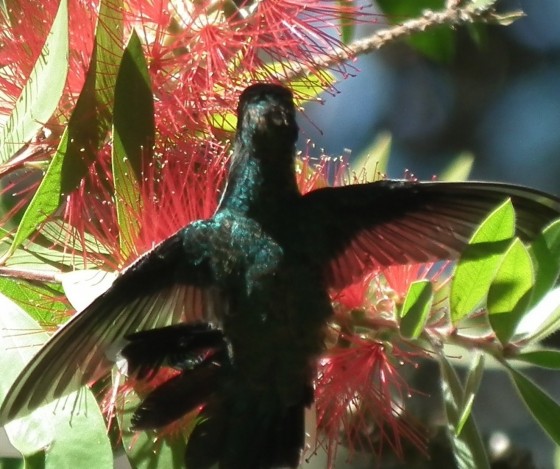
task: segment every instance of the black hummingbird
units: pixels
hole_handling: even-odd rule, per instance
[[[298,132],[292,93],[276,84],[254,84],[240,94],[238,120],[228,182],[217,211],[211,219],[195,221],[169,237],[122,272],[107,291],[59,330],[22,371],[6,398],[0,411],[2,423],[25,414],[44,403],[104,376],[112,367],[118,354],[127,358],[130,372],[146,380],[161,366],[172,366],[181,372],[151,393],[137,409],[132,422],[136,429],[160,427],[198,407],[202,415],[188,441],[185,460],[187,468],[265,468],[298,466],[304,442],[304,408],[312,403],[316,360],[324,348],[324,325],[333,312],[328,291],[349,285],[368,270],[393,265],[456,258],[478,224],[494,208],[510,196],[517,211],[517,235],[526,240],[533,238],[543,226],[560,215],[560,199],[535,190],[506,184],[470,182],[450,183],[390,180],[315,190],[302,196],[295,182],[295,148]]]

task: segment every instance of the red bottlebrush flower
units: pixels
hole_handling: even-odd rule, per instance
[[[342,186],[346,184],[346,179],[348,167],[348,163],[342,158],[334,158],[324,155],[317,159],[312,158],[304,155],[298,161],[298,165],[296,169],[298,187],[303,194],[319,188],[330,186]]]
[[[373,304],[372,298],[368,299],[368,292],[370,292],[372,280],[376,277],[377,272],[373,271],[365,275],[358,281],[346,287],[342,290],[338,292],[334,292],[332,295],[332,300],[348,310],[352,310],[367,307]]]
[[[388,445],[396,455],[403,457],[403,440],[407,440],[423,452],[426,444],[422,430],[406,415],[405,404],[411,393],[406,382],[399,374],[397,367],[410,362],[415,353],[403,351],[396,346],[368,338],[356,336],[347,336],[348,347],[332,349],[320,362],[316,383],[315,397],[318,429],[324,434],[324,440],[317,443],[326,449],[330,468],[335,459],[338,443],[342,441],[352,453],[358,450],[370,450],[379,456],[383,452],[384,445]]]
[[[154,94],[156,137],[155,148],[166,158],[181,154],[182,158],[193,159],[185,165],[197,166],[199,174],[211,172],[225,161],[224,130],[216,127],[217,118],[234,109],[239,89],[256,80],[277,80],[295,64],[313,71],[317,53],[326,54],[343,45],[328,32],[339,26],[341,15],[357,20],[366,16],[350,3],[312,1],[304,3],[285,0],[246,1],[236,6],[230,2],[209,0],[183,3],[166,0],[152,0],[148,2],[129,0],[124,7],[125,34],[133,28],[142,34]],[[87,251],[86,233],[92,234],[102,246],[115,246],[118,229],[111,199],[110,147],[108,142],[104,147],[93,152],[87,162],[89,169],[76,190],[66,195],[63,205],[56,216],[65,222],[60,238],[75,246],[71,239],[77,236]],[[13,69],[4,68],[0,75],[0,94],[5,100],[2,106],[4,113],[9,113],[40,51],[58,5],[55,1],[39,4],[35,1],[10,4],[10,21],[5,17],[1,35],[4,46],[0,52],[0,63],[15,64]],[[44,162],[50,158],[60,139],[60,122],[68,118],[84,81],[92,50],[95,21],[103,25],[104,17],[97,17],[98,3],[81,0],[69,0],[70,60],[68,83],[51,127],[55,132],[32,145],[42,144],[39,152],[29,151],[30,158]],[[220,161],[213,163],[204,149],[199,155],[201,138],[221,148],[215,152]],[[158,168],[158,181],[165,172],[162,164],[155,160],[146,163],[146,167]],[[152,200],[161,200],[157,184],[153,183],[150,196]],[[24,18],[32,18],[42,27],[30,28]],[[271,64],[271,60],[283,61],[282,67]],[[331,81],[325,77],[323,83],[326,87]],[[123,265],[121,259],[114,265]],[[320,78],[322,72],[314,70]]]
[[[435,291],[439,291],[442,288],[451,280],[450,273],[450,261],[443,261],[445,262],[419,264],[399,265],[390,266],[382,271],[379,280],[380,285],[383,285],[387,295],[399,305],[403,302],[411,283],[418,280],[429,279],[432,283]]]
[[[111,201],[114,197],[110,190],[112,179],[110,171],[105,169],[105,179],[99,183],[98,173],[84,181],[78,190],[69,196],[64,217],[71,229],[61,230],[59,241],[60,246],[70,246],[74,249],[83,248],[84,261],[97,265],[101,263],[112,269],[118,269],[129,263],[161,241],[193,221],[211,216],[215,210],[227,173],[227,158],[225,146],[209,142],[195,142],[188,140],[157,156],[145,165],[139,187],[138,210],[130,208],[129,218],[137,220],[139,230],[123,252],[119,235],[119,228],[114,205]],[[91,246],[92,238],[98,242],[100,246]],[[98,171],[103,171],[103,166],[97,165]]]
[[[175,153],[167,152],[161,162],[155,161],[150,162],[144,176],[141,187],[142,199],[139,220],[140,232],[135,244],[137,254],[144,252],[194,220],[208,218],[213,214],[218,204],[220,192],[225,183],[227,172],[227,161],[226,150],[223,146],[200,142],[191,145],[190,158],[185,158],[185,154],[189,154],[185,148],[177,149]],[[158,223],[152,223],[157,217]]]

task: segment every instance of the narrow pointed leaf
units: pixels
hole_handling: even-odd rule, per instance
[[[509,368],[510,375],[520,396],[535,419],[557,445],[560,445],[560,410],[560,405],[556,402],[544,391],[524,375],[512,368]]]
[[[466,422],[471,414],[473,404],[481,382],[484,371],[484,355],[478,352],[474,357],[468,374],[465,386],[463,400],[461,404],[460,413],[456,429],[456,435],[459,436]]]
[[[543,299],[526,314],[524,315],[517,328],[516,333],[524,342],[533,343],[538,343],[551,334],[560,329],[560,287],[552,290],[545,295]]]
[[[339,19],[340,23],[341,37],[343,43],[348,44],[352,40],[354,33],[356,21],[351,15],[347,14],[341,14]],[[343,8],[346,6],[352,6],[353,0],[338,0],[339,5]]]
[[[6,123],[0,130],[0,163],[5,163],[35,136],[56,110],[59,101],[65,84],[68,66],[68,17],[67,0],[61,0],[57,13],[40,55]]]
[[[112,158],[112,167],[115,189],[115,201],[120,234],[121,250],[125,256],[132,251],[135,239],[140,227],[136,215],[140,209],[140,185],[142,162],[149,158],[153,149],[155,126],[153,96],[146,62],[138,35],[133,31],[124,53],[116,84],[114,114],[114,138]]]
[[[527,363],[544,368],[551,369],[560,370],[560,350],[548,349],[540,350],[522,353],[511,358],[516,360],[520,360]]]
[[[515,230],[515,216],[513,206],[509,199],[487,217],[474,234],[455,268],[451,289],[450,302],[452,320],[454,324],[481,306],[487,295],[488,291],[503,257],[513,238]]]
[[[433,298],[433,291],[431,282],[428,280],[422,280],[411,283],[406,296],[401,310],[400,329],[402,335],[407,338],[418,338],[422,332],[431,309]]]
[[[534,240],[530,247],[529,251],[533,260],[535,271],[535,283],[531,298],[531,306],[536,305],[553,287],[560,274],[560,220],[556,220],[544,229],[542,233]]]
[[[118,0],[105,0],[100,3],[99,17],[104,21],[99,21],[97,26],[94,47],[84,86],[58,147],[38,188],[23,216],[10,249],[5,258],[12,254],[41,224],[59,208],[66,195],[75,189],[87,171],[87,158],[91,159],[95,157],[95,153],[103,144],[110,126],[111,118],[110,114],[116,71],[122,52],[118,31],[122,30],[122,18],[116,12],[120,11]]]
[[[455,459],[458,469],[489,469],[490,466],[484,445],[475,422],[470,412],[462,424],[461,417],[464,413],[462,410],[462,406],[465,401],[465,391],[454,369],[444,356],[440,356],[441,380],[446,413],[448,421],[448,433],[450,438]],[[461,423],[461,431],[457,432]]]
[[[499,340],[505,345],[513,335],[516,328],[528,308],[533,280],[533,271],[531,259],[528,251],[519,239],[515,240],[506,253],[488,292],[487,306],[490,323]]]

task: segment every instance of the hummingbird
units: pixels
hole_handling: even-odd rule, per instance
[[[0,422],[7,422],[106,375],[118,359],[126,359],[130,375],[149,380],[160,367],[173,367],[179,373],[149,393],[132,417],[132,429],[159,428],[197,408],[200,417],[188,440],[185,455],[185,467],[199,469],[211,467],[261,469],[298,466],[304,445],[304,410],[313,403],[316,363],[324,348],[326,323],[333,314],[330,292],[350,285],[367,272],[397,264],[418,263],[457,258],[479,223],[497,206],[510,197],[517,212],[517,236],[531,241],[547,223],[560,216],[560,199],[533,189],[501,183],[387,180],[337,187],[325,187],[301,195],[296,182],[295,160],[298,128],[292,91],[278,84],[260,83],[247,87],[240,96],[228,180],[216,212],[211,218],[194,221],[170,236],[121,272],[109,289],[57,331],[25,367],[7,394],[0,410]]]

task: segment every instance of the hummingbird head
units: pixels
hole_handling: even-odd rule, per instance
[[[291,91],[283,86],[272,84],[259,83],[248,87],[241,94],[237,111],[238,115],[237,136],[244,144],[253,145],[268,150],[293,148],[298,137],[298,128],[295,117],[296,111]]]

